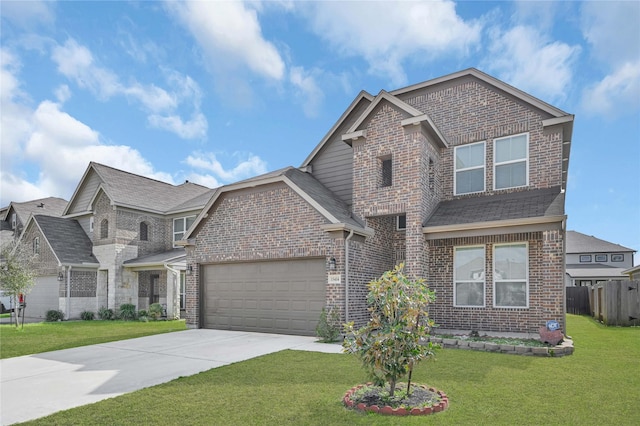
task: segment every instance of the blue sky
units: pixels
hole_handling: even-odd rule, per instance
[[[568,227],[640,251],[640,2],[291,2],[174,2],[144,1],[74,2],[4,1],[0,2],[1,28],[1,205],[49,196],[70,198],[90,160],[172,183],[188,180],[213,187],[287,166],[299,166],[361,90],[377,94],[474,66],[576,116],[567,190]]]

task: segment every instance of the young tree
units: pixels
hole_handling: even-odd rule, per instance
[[[390,396],[394,395],[397,381],[409,372],[409,382],[407,392],[410,393],[410,374],[415,363],[434,355],[432,343],[424,341],[434,324],[428,317],[427,306],[435,300],[435,293],[427,287],[424,279],[411,280],[403,274],[403,263],[386,272],[380,278],[369,283],[368,301],[371,318],[366,326],[355,331],[353,321],[345,325],[345,338],[343,346],[345,352],[356,354],[360,359],[376,385],[381,386],[388,381],[390,389]]]
[[[2,246],[1,254],[0,281],[0,287],[4,292],[10,296],[13,302],[16,327],[19,325],[18,318],[18,303],[20,294],[25,295],[30,291],[34,284],[35,272],[32,266],[32,257],[28,250],[12,242]]]

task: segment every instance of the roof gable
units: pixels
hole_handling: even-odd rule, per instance
[[[369,117],[373,115],[379,106],[384,102],[388,102],[395,108],[406,114],[407,118],[401,121],[401,125],[404,127],[415,125],[421,126],[422,128],[438,146],[444,147],[448,146],[448,143],[433,121],[428,115],[424,113],[387,92],[382,90],[368,107],[342,137],[343,140],[348,143],[361,137],[366,137],[366,131],[363,125]]]
[[[46,198],[39,199],[23,202],[11,202],[10,204],[4,213],[3,220],[7,220],[14,211],[19,219],[23,224],[27,221],[30,215],[35,214],[61,217],[68,203],[66,200],[56,197],[48,197]]]
[[[110,199],[113,205],[160,214],[168,214],[175,210],[180,211],[200,209],[209,198],[205,196],[210,193],[211,189],[187,181],[180,185],[174,185],[93,162],[91,162],[76,190],[65,214],[81,214],[91,209],[91,204],[100,190],[104,191]]]
[[[330,227],[351,230],[362,235],[368,235],[372,232],[365,226],[363,221],[352,216],[347,205],[319,182],[310,174],[293,167],[289,167],[218,188],[207,204],[196,218],[195,222],[185,235],[185,240],[193,238],[197,233],[201,225],[214,207],[216,202],[222,194],[235,191],[279,182],[283,182],[291,188],[330,222]]]

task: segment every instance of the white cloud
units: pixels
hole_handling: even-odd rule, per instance
[[[584,37],[592,47],[593,56],[604,63],[608,63],[617,68],[629,62],[633,62],[640,59],[640,38],[638,27],[640,20],[640,2],[634,1],[612,1],[608,2],[584,2],[581,6],[581,27]]]
[[[217,182],[226,182],[228,183],[266,173],[267,167],[266,162],[255,155],[251,154],[243,156],[237,152],[233,157],[240,158],[235,167],[226,170],[214,153],[209,153],[195,152],[187,157],[184,163],[196,169],[212,173],[207,175],[201,174],[197,176],[206,177],[211,183],[213,178]],[[217,185],[206,184],[206,186],[212,187]]]
[[[640,37],[638,31],[638,22],[640,22],[640,3],[631,1],[627,2],[586,2],[582,4],[581,13],[581,28],[585,39],[591,47],[591,55],[596,59],[605,75],[599,80],[586,87],[582,94],[582,106],[589,114],[603,114],[610,117],[618,113],[627,114],[636,114],[640,107]]]
[[[308,72],[302,67],[292,67],[290,71],[290,80],[296,90],[296,96],[302,104],[306,117],[314,117],[318,115],[318,112],[324,98],[324,94],[316,82],[316,80],[312,72]]]
[[[199,113],[194,115],[191,119],[185,122],[180,116],[174,115],[167,116],[153,115],[148,116],[148,121],[153,127],[170,131],[183,139],[204,139],[206,136],[208,125],[206,118],[202,113]]]
[[[138,102],[149,115],[148,122],[158,128],[170,131],[182,138],[188,139],[195,138],[205,138],[207,129],[207,119],[200,111],[202,94],[196,82],[188,76],[182,75],[174,71],[166,70],[168,83],[172,88],[168,91],[153,84],[144,84],[134,81],[126,85],[122,84],[118,76],[112,71],[97,64],[88,48],[79,44],[74,39],[68,39],[63,46],[57,46],[53,49],[52,58],[57,64],[59,72],[76,82],[79,87],[87,89],[100,99],[105,101],[119,95]],[[189,103],[193,108],[192,119],[185,122],[176,111],[182,103]]]
[[[71,92],[68,86],[66,85],[60,85],[54,92],[56,99],[61,103],[65,103],[71,96]]]
[[[640,60],[633,63],[629,62],[621,66],[598,82],[586,88],[583,93],[582,104],[586,111],[593,114],[603,114],[607,116],[611,116],[620,111],[632,112],[640,109]]]
[[[239,66],[247,66],[255,73],[264,77],[277,80],[282,79],[284,75],[285,65],[276,47],[264,38],[260,24],[258,20],[256,8],[260,7],[259,3],[246,4],[242,2],[232,1],[216,2],[169,2],[170,13],[177,16],[182,23],[187,27],[209,58],[211,65],[218,70],[222,69],[231,71]]]
[[[454,2],[444,1],[396,2],[324,2],[296,4],[307,18],[311,21],[312,29],[317,35],[326,41],[343,56],[361,56],[367,61],[370,73],[389,78],[395,86],[407,83],[402,63],[409,60],[422,61],[441,56],[465,54],[480,41],[481,25],[477,22],[465,22],[456,12]]]
[[[55,19],[55,15],[53,11],[54,4],[49,1],[41,1],[33,0],[31,1],[3,1],[0,10],[1,17],[8,19],[14,23],[22,27],[28,28],[38,24],[49,24],[53,23]]]
[[[576,45],[572,46],[558,41],[550,41],[535,28],[528,26],[517,26],[505,31],[495,27],[489,31],[489,51],[483,63],[484,68],[497,73],[499,78],[521,89],[531,93],[548,101],[557,101],[565,99],[568,91],[570,90],[573,77],[573,68],[581,51],[580,46]]]

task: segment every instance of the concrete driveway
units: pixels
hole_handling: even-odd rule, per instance
[[[169,381],[182,376],[188,376],[214,368],[286,349],[302,350],[333,353],[341,353],[341,345],[315,343],[316,338],[312,337],[198,329],[151,336],[0,360],[1,424],[6,425],[38,418],[63,410],[91,403]]]

